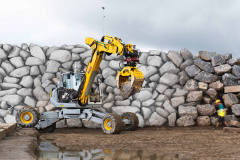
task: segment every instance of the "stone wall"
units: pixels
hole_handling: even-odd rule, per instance
[[[100,86],[104,93],[103,97],[104,103],[102,109],[108,112],[114,112],[120,114],[124,112],[136,112],[139,119],[139,127],[149,126],[160,126],[164,125],[175,126],[208,125],[215,124],[217,119],[216,107],[213,104],[214,100],[219,99],[223,100],[225,105],[228,109],[226,119],[228,123],[232,119],[236,120],[240,113],[239,94],[225,93],[223,87],[240,85],[240,58],[232,58],[231,54],[220,55],[214,52],[200,51],[194,58],[190,51],[183,49],[180,52],[171,50],[167,53],[155,50],[147,52],[142,52],[140,56],[140,62],[137,66],[139,70],[143,72],[145,79],[142,90],[138,93],[126,100],[122,100],[115,79],[116,74],[121,69],[119,63],[123,60],[122,56],[113,55],[105,57],[101,63],[99,71],[106,80]],[[91,55],[91,50],[82,45],[64,45],[60,47],[42,47],[32,44],[28,45],[23,43],[20,47],[7,44],[0,44],[0,104],[0,122],[5,122],[9,123],[15,121],[14,116],[19,109],[24,106],[31,106],[36,108],[40,112],[51,111],[54,107],[49,101],[49,94],[52,88],[55,88],[58,82],[57,73],[59,68],[66,70],[71,70],[75,64],[84,71]],[[82,126],[81,121],[77,119],[69,119],[58,122],[58,127],[63,127],[67,126],[74,127],[78,127]],[[83,121],[85,127],[100,127],[96,124]]]

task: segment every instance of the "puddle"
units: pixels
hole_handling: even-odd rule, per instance
[[[50,142],[41,142],[38,149],[37,154],[39,160],[169,160],[188,159],[192,159],[191,157],[184,155],[186,156],[175,154],[163,154],[146,151],[140,150],[115,150],[93,149],[77,151],[70,151],[66,149],[58,147]]]

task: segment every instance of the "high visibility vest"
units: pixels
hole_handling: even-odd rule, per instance
[[[222,117],[226,116],[225,115],[225,110],[224,109],[220,109],[218,112],[218,115]]]

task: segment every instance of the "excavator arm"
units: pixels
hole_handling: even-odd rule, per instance
[[[143,83],[144,79],[142,72],[137,69],[136,66],[136,62],[138,62],[138,53],[137,51],[133,49],[133,45],[132,44],[128,44],[126,45],[122,43],[121,39],[120,39],[116,37],[105,36],[99,41],[88,37],[85,39],[85,43],[89,45],[91,47],[92,51],[92,56],[87,66],[84,78],[78,90],[79,100],[80,105],[86,105],[92,85],[96,76],[98,72],[99,67],[103,57],[103,54],[106,53],[107,55],[116,54],[124,56],[126,64],[124,68],[119,72],[118,73],[116,79],[117,83],[117,87],[121,90],[121,94],[124,100],[125,99],[126,99],[132,95],[140,91]],[[103,42],[108,39],[108,42]]]

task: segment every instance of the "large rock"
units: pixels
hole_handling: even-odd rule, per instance
[[[0,97],[7,95],[12,95],[17,93],[17,89],[15,88],[11,88],[13,89],[4,90],[0,91]]]
[[[168,89],[164,92],[164,96],[165,95],[170,99],[171,99],[173,94],[174,94],[175,90],[176,89]]]
[[[115,70],[121,70],[123,67],[122,61],[116,60],[111,60],[109,63],[109,67]]]
[[[103,61],[100,63],[100,68],[102,71],[107,68],[109,67],[109,63],[111,62],[105,60],[101,60]]]
[[[169,113],[172,114],[170,113],[175,113],[176,111],[171,105],[169,100],[166,100],[163,105],[164,109]]]
[[[223,84],[226,86],[233,86],[238,85],[238,79],[240,79],[236,76],[230,73],[225,73],[222,77]]]
[[[237,121],[238,121],[236,116],[234,115],[225,115],[225,120],[230,127],[230,123],[232,120]]]
[[[174,127],[175,125],[177,116],[176,113],[171,113],[168,117],[168,123],[170,127]]]
[[[151,99],[149,99],[147,100],[143,102],[142,101],[142,106],[147,107],[149,107],[155,103],[155,100]]]
[[[176,67],[173,63],[174,62],[169,61],[165,63],[160,69],[161,76],[162,75],[164,75],[166,73],[178,74],[180,70],[178,70],[180,69]]]
[[[230,107],[235,104],[238,104],[239,101],[236,95],[231,93],[227,94],[224,94],[223,97],[222,96],[225,106],[226,107]]]
[[[17,46],[14,46],[13,50],[11,50],[10,54],[9,52],[8,58],[16,57],[20,55],[19,54],[21,50],[22,49]]]
[[[185,49],[181,49],[180,53],[185,61],[189,59],[193,59],[193,57],[192,53],[188,50],[184,48]]]
[[[226,60],[225,59],[222,55],[217,54],[216,56],[215,54],[214,58],[213,56],[211,60],[212,66],[215,66],[213,67],[225,64]]]
[[[0,59],[6,59],[7,57],[7,56],[6,52],[2,49],[0,47]]]
[[[58,70],[61,65],[60,63],[54,60],[49,60],[47,63],[47,67],[46,72],[53,73],[59,72],[58,71]]]
[[[71,52],[79,54],[80,53],[82,53],[86,51],[86,49],[84,48],[73,48],[71,51]]]
[[[10,61],[13,65],[17,68],[24,66],[24,62],[22,58],[20,57],[13,57],[15,58],[11,58]]]
[[[208,62],[204,61],[199,58],[197,58],[194,60],[194,64],[204,71],[211,73],[215,72],[214,71],[214,69],[210,62]]]
[[[181,67],[180,66],[183,60],[182,56],[176,51],[170,50],[168,53],[168,57],[177,67]]]
[[[80,119],[78,118],[69,118],[71,119],[66,119],[67,125],[69,127],[82,127],[82,124]]]
[[[4,121],[7,123],[16,123],[15,116],[7,114],[5,118],[4,116]]]
[[[152,93],[150,91],[146,90],[144,90],[140,91],[140,92],[133,95],[133,99],[136,100],[138,100],[142,102],[147,100],[151,98],[152,97]]]
[[[8,61],[3,61],[5,62],[2,62],[1,66],[6,72],[7,73],[9,74],[11,72],[16,68]]]
[[[168,57],[168,53],[162,52],[161,53],[161,57],[164,62],[166,62],[170,60]]]
[[[156,99],[157,102],[165,102],[166,100],[170,100],[169,99],[166,95],[162,94],[160,94]]]
[[[141,106],[141,102],[138,100],[134,100],[133,102],[132,100],[131,106],[134,106],[140,108]]]
[[[151,76],[157,73],[157,69],[153,66],[141,66],[141,68],[140,66],[138,70],[142,72],[145,79],[146,79]]]
[[[20,55],[24,60],[24,61],[28,60],[26,59],[31,56],[29,52],[22,50],[21,52],[20,50]]]
[[[180,85],[184,85],[189,79],[189,78],[186,72],[184,71],[183,71],[178,74],[179,78],[179,81]]]
[[[207,83],[211,83],[216,81],[219,80],[219,77],[216,75],[208,73],[204,71],[201,72],[194,77],[194,79],[195,79],[199,81]]]
[[[3,118],[8,114],[9,114],[9,110],[6,110],[0,109],[0,117]]]
[[[10,107],[7,103],[6,101],[2,101],[0,104],[1,109],[6,110]]]
[[[157,91],[162,94],[162,92],[163,94],[165,90],[166,92],[166,88],[167,90],[169,86],[168,86],[164,84],[158,84],[156,88],[156,92]]]
[[[214,67],[215,72],[217,75],[221,75],[225,73],[231,72],[232,67],[228,64],[223,64],[225,65],[219,65],[221,66]]]
[[[116,78],[113,76],[111,75],[109,76],[104,80],[105,84],[110,86],[113,87],[117,87]]]
[[[216,90],[216,91],[220,91],[223,90],[224,85],[219,81],[215,81],[217,82],[214,82],[210,84],[209,83],[209,88],[212,88]]]
[[[106,78],[110,75],[115,76],[116,76],[117,72],[114,70],[110,68],[107,68],[103,70],[102,73],[103,77]]]
[[[147,60],[147,64],[150,66],[153,66],[158,67],[162,66],[163,62],[162,63],[162,58],[159,56],[148,56]]]
[[[27,96],[26,96],[24,100],[24,103],[29,106],[34,107],[36,107],[36,101],[33,97]]]
[[[18,84],[20,80],[17,78],[6,76],[5,78],[4,76],[3,82],[16,84],[17,82]]]
[[[181,70],[183,70],[187,67],[193,64],[193,60],[192,59],[188,59],[182,63],[180,67]]]
[[[150,117],[152,113],[151,109],[146,107],[142,107],[142,111],[143,117],[145,120],[150,118]]]
[[[180,105],[178,108],[178,112],[180,117],[187,116],[192,116],[193,119],[196,119],[198,115],[198,113],[196,107],[192,106],[184,106]]]
[[[217,54],[215,52],[201,51],[199,51],[200,58],[207,61],[209,61]]]
[[[80,60],[80,58],[79,54],[73,53],[72,52],[72,56],[71,61],[76,61]]]
[[[215,89],[211,88],[207,90],[206,93],[214,100],[218,99],[217,98],[218,93],[217,92]]]
[[[40,59],[35,57],[28,57],[25,63],[25,65],[33,66],[36,65],[42,65],[43,63],[44,62]]]
[[[103,106],[103,107],[108,113],[111,112],[111,108],[114,104],[114,101],[111,102],[107,103],[106,102]]]
[[[128,106],[116,106],[111,108],[113,113],[116,113],[120,115],[126,112],[139,113],[140,111],[140,109],[136,107]]]
[[[173,93],[173,97],[179,97],[184,96],[185,97],[188,93],[188,91],[186,90],[177,88],[174,94]]]
[[[0,67],[0,73],[3,77],[7,76],[7,74],[4,69]]]
[[[240,65],[234,65],[232,68],[232,73],[236,76],[240,78]]]
[[[211,123],[209,116],[199,116],[197,119],[197,125],[202,126],[209,126]]]
[[[154,112],[149,119],[149,125],[152,126],[162,126],[167,120],[161,116],[159,115],[155,112]]]
[[[42,101],[48,101],[50,99],[49,94],[45,92],[43,88],[40,86],[36,87],[33,91],[33,95],[39,100]]]
[[[3,47],[4,51],[9,52],[13,49],[13,46],[9,44],[4,44]]]
[[[46,59],[45,54],[42,49],[41,47],[37,46],[32,46],[34,47],[30,47],[30,51],[31,55],[40,59],[41,59],[44,63]]]
[[[192,116],[182,116],[184,117],[180,117],[176,122],[177,126],[185,126],[183,127],[191,126],[195,125],[194,118],[193,120]]]
[[[193,79],[189,79],[185,85],[184,88],[184,90],[190,91],[194,91],[198,89],[198,85],[197,81]]]
[[[148,52],[141,52],[141,54],[139,58],[140,65],[141,64],[147,65],[147,61],[149,54]]]
[[[144,120],[142,115],[138,113],[136,113],[137,116],[139,121],[138,126],[138,127],[142,127],[140,128],[144,127]]]
[[[236,104],[231,106],[232,111],[236,116],[240,116],[240,104]]]
[[[179,77],[180,76],[169,73],[165,73],[160,79],[160,83],[167,84],[165,85],[171,86],[176,85],[174,84],[178,83],[179,79]]]
[[[21,86],[17,84],[7,83],[0,83],[1,88],[5,90],[12,89],[13,88],[17,88],[18,89],[23,88]]]
[[[171,103],[172,105],[175,109],[180,105],[185,103],[185,97],[183,96],[179,97],[176,97],[171,99]]]
[[[23,99],[21,96],[17,95],[6,95],[2,97],[0,97],[0,103],[2,101],[6,101],[8,105],[16,105],[20,103]]]
[[[52,52],[49,58],[49,59],[58,61],[63,63],[66,62],[67,62],[71,60],[71,52],[66,50],[56,50]]]
[[[161,52],[162,51],[156,50],[150,50],[149,53],[150,56],[160,56]]]
[[[232,54],[231,53],[227,53],[223,55],[222,54],[223,58],[225,58],[226,61],[230,59],[232,59]]]
[[[26,67],[21,67],[14,70],[10,73],[10,76],[18,78],[20,78],[24,76],[29,74],[30,72],[30,67],[28,66],[24,66]]]
[[[167,111],[160,107],[157,107],[156,110],[157,113],[161,116],[165,118],[168,118],[169,114]],[[174,113],[175,113],[175,112],[174,111]]]
[[[210,116],[216,113],[216,111],[215,106],[214,106],[210,104],[206,104],[204,105],[198,105],[196,106],[198,113],[202,116]]]
[[[33,80],[31,76],[24,76],[21,81],[20,84],[21,85],[27,88],[32,88],[33,82]]]
[[[236,58],[229,59],[228,63],[231,65],[240,65],[240,57],[236,57]]]
[[[201,91],[190,91],[187,96],[187,102],[198,102],[202,101],[203,92]]]
[[[187,67],[186,66],[185,70],[189,77],[194,77],[195,76],[200,72],[202,71],[195,65],[192,65]]]
[[[30,74],[31,76],[35,76],[40,74],[40,69],[39,71],[38,66],[32,66],[30,69]]]
[[[117,101],[115,102],[115,106],[130,106],[130,101],[131,100],[127,99],[122,101]]]
[[[56,76],[52,73],[47,73],[47,72],[43,74],[41,81],[44,82],[46,80],[51,80]]]

